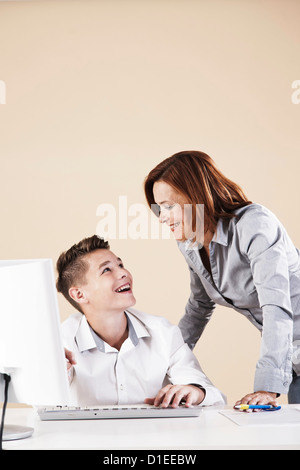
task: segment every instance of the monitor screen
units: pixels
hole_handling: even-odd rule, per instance
[[[60,329],[60,320],[53,267],[51,259],[37,259],[33,260],[0,260],[0,371],[10,375],[8,402],[41,406],[42,405],[69,405],[69,389],[64,352]],[[0,380],[0,386],[1,402],[3,395],[4,382]]]

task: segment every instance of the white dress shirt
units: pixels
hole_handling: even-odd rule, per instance
[[[71,388],[72,404],[80,406],[115,404],[134,404],[143,403],[146,398],[154,398],[162,387],[169,383],[182,385],[187,384],[198,384],[205,389],[205,398],[201,405],[225,404],[226,398],[216,389],[202,371],[196,358],[188,346],[184,342],[179,328],[171,324],[164,318],[143,313],[131,308],[126,311],[129,335],[119,350],[112,347],[100,338],[92,329],[83,314],[77,312],[69,317],[62,325],[62,329],[65,347],[75,354],[76,365],[72,369]]]

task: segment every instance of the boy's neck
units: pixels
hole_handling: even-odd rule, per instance
[[[127,317],[124,311],[120,312],[117,312],[113,314],[109,313],[101,314],[97,313],[92,315],[85,313],[88,322],[95,332],[107,343],[119,351],[124,341],[127,339],[128,335]]]

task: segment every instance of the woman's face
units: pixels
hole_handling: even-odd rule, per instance
[[[168,184],[163,181],[158,181],[154,183],[153,189],[153,193],[155,202],[160,208],[159,221],[168,225],[173,233],[176,240],[180,241],[188,238],[185,232],[184,227],[185,223],[184,212],[184,205],[188,203],[184,199],[181,194],[176,191]]]

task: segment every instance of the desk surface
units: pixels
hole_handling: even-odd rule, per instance
[[[32,437],[26,439],[4,442],[3,447],[8,450],[68,449],[87,450],[96,449],[115,450],[130,450],[134,449],[159,450],[172,449],[176,450],[217,449],[300,449],[300,423],[260,426],[240,426],[219,412],[232,408],[228,407],[212,407],[204,408],[199,418],[173,418],[139,419],[97,420],[63,421],[40,421],[36,411],[31,408],[7,408],[5,422],[9,424],[15,424],[31,426],[35,429]],[[291,409],[294,405],[284,405],[282,409]]]

